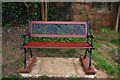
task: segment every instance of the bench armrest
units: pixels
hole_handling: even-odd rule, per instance
[[[22,35],[21,33],[21,38],[22,36],[23,40],[21,44],[21,49],[23,45],[26,44],[26,38],[28,35],[28,39],[27,44],[30,40],[30,36],[28,32],[28,34],[23,33]]]
[[[24,33],[20,35],[22,36],[20,37],[24,38],[29,35]]]
[[[95,38],[94,35],[92,35],[88,34],[87,39],[87,43],[93,47],[93,51],[95,49],[93,45],[93,38]]]
[[[93,38],[95,38],[94,35],[90,35],[89,33],[88,37]]]

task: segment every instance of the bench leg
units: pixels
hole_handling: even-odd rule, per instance
[[[24,70],[26,67],[26,48],[24,48]]]
[[[86,49],[84,57],[85,60],[86,56],[88,49]]]
[[[91,66],[92,58],[92,49],[91,47],[89,54],[90,52],[90,57],[89,66],[89,70],[91,70]]]
[[[30,55],[32,59],[32,51],[30,47]]]

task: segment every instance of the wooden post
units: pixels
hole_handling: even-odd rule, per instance
[[[120,11],[120,3],[119,1],[118,7],[118,11],[116,23],[115,31],[118,32],[119,23]]]

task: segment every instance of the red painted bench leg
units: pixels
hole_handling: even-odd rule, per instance
[[[21,73],[29,73],[32,69],[33,64],[36,62],[36,57],[34,57],[30,58],[30,59],[26,61],[26,68],[23,67],[23,69],[19,69],[18,72]]]
[[[95,75],[95,71],[92,65],[90,70],[89,67],[89,58],[87,56],[84,60],[84,57],[80,59],[81,63],[82,66],[84,70],[87,75]]]

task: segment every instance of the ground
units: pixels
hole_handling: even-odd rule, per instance
[[[93,52],[93,65],[99,70],[100,70],[99,74],[96,75],[101,75],[101,73],[103,73],[105,74],[104,77],[118,77],[117,71],[116,73],[115,70],[111,70],[111,71],[104,67],[108,66],[106,67],[116,68],[116,67],[118,64],[119,63],[116,59],[117,54],[116,50],[118,50],[118,46],[117,43],[119,42],[113,43],[112,44],[112,40],[118,38],[118,33],[112,34],[112,32],[107,32],[104,28],[102,31],[95,33],[94,32],[95,37],[96,37],[94,41],[93,40],[96,49]],[[15,27],[11,28],[3,28],[2,31],[2,76],[18,76],[18,74],[17,69],[23,65],[23,51],[20,47],[22,41],[21,36],[21,34],[25,32],[23,28]],[[34,53],[33,56],[46,57],[50,56],[53,57],[79,57],[84,55],[79,53],[84,53],[84,50],[77,49],[77,50],[72,49],[74,50],[55,49],[46,49],[48,50],[42,49],[34,49],[33,52]],[[98,62],[101,61],[106,62],[106,66],[103,65],[105,64],[99,64],[103,62]],[[112,64],[112,67],[111,65],[107,65],[107,63]],[[29,54],[27,54],[27,58],[29,58]],[[118,62],[114,62],[116,61],[117,61]]]

